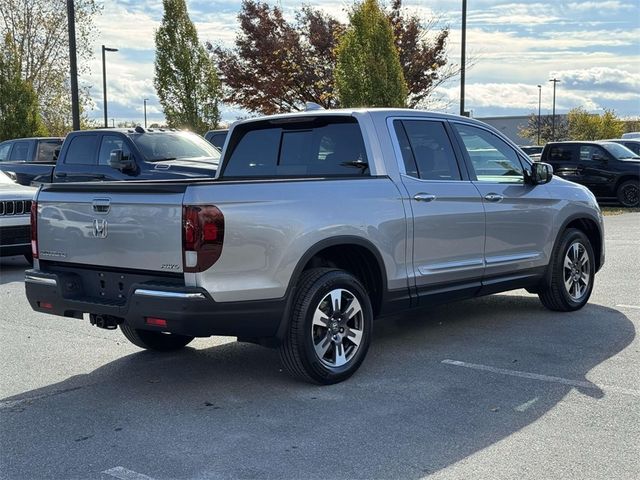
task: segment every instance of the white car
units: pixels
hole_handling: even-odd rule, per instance
[[[24,255],[27,260],[31,261],[30,214],[32,200],[38,188],[23,186],[15,183],[5,173],[0,171],[0,256]]]

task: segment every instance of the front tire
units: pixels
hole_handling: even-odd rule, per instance
[[[123,334],[130,342],[139,347],[150,350],[166,352],[170,351],[174,351],[182,348],[192,341],[195,337],[154,331],[135,329],[125,324],[120,324],[119,326]]]
[[[638,180],[629,180],[620,184],[617,191],[617,197],[619,202],[624,206],[629,208],[633,207],[637,207],[640,203],[640,184]]]
[[[575,229],[566,229],[559,243],[554,250],[551,260],[548,284],[539,290],[538,295],[543,305],[547,308],[554,311],[574,311],[583,307],[589,300],[593,287],[595,276],[595,258],[591,244],[588,238],[582,231]]]
[[[310,382],[322,384],[332,384],[340,382],[348,378],[358,369],[365,357],[370,343],[373,317],[371,302],[365,289],[357,279],[346,271],[326,268],[316,268],[303,272],[298,284],[300,286],[294,300],[288,331],[280,347],[280,357],[287,370],[296,377]]]

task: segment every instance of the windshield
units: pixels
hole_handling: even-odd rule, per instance
[[[217,164],[220,159],[220,154],[218,150],[205,140],[197,135],[189,132],[149,132],[130,136],[147,161],[157,161],[189,158],[190,159],[210,159],[212,163]]]
[[[632,151],[626,147],[622,145],[616,143],[610,142],[612,143],[602,143],[601,145],[611,154],[617,159],[622,160],[620,159],[640,158]]]

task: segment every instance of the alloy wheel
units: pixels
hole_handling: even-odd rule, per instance
[[[313,319],[311,327],[312,341],[317,358],[327,367],[335,368],[342,367],[352,360],[358,351],[363,338],[364,321],[362,308],[359,301],[353,293],[345,289],[333,289],[322,298],[313,314]]]
[[[568,249],[564,259],[563,277],[565,288],[572,300],[576,301],[580,301],[587,291],[589,286],[591,273],[589,255],[585,246],[579,241],[575,241]]]

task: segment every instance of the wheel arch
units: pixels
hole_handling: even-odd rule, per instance
[[[286,291],[287,300],[284,315],[277,334],[278,339],[283,338],[289,323],[289,318],[296,292],[297,285],[301,275],[306,270],[317,267],[333,267],[342,269],[354,275],[364,286],[370,296],[374,317],[381,311],[384,297],[388,290],[386,267],[378,248],[369,240],[356,236],[338,236],[319,241],[308,249],[295,266]]]
[[[563,223],[559,229],[554,244],[554,252],[561,239],[562,235],[568,228],[574,228],[583,232],[589,240],[592,246],[594,253],[596,265],[596,272],[600,269],[603,263],[603,257],[604,239],[603,232],[598,219],[587,214],[582,214],[570,215]]]

